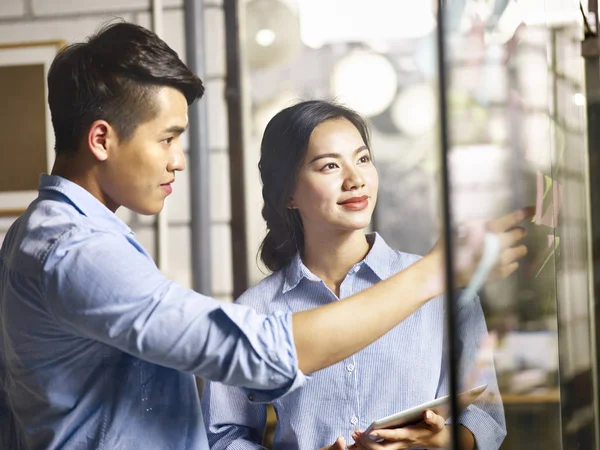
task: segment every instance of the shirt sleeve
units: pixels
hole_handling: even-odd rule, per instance
[[[76,335],[105,343],[146,361],[197,375],[205,379],[248,388],[258,401],[269,401],[302,384],[304,376],[299,369],[292,331],[291,314],[260,315],[248,307],[220,302],[187,289],[165,277],[150,258],[137,249],[125,236],[103,232],[75,229],[62,236],[49,251],[43,266],[42,277],[46,300],[53,315],[63,327]]]
[[[506,435],[505,416],[496,376],[491,349],[487,348],[488,333],[479,297],[459,308],[457,316],[458,327],[457,334],[459,362],[459,391],[470,389],[483,384],[487,384],[486,391],[462,412],[459,418],[459,423],[471,431],[475,438],[476,450],[495,450],[499,449]],[[438,389],[437,398],[449,394],[449,380],[447,352],[445,352],[442,364],[440,382]]]
[[[214,382],[207,382],[201,401],[203,415],[209,443],[211,450],[224,450],[232,448],[239,450],[247,450],[266,449],[261,445],[266,426],[267,413],[265,404],[255,404],[250,402],[244,390]]]

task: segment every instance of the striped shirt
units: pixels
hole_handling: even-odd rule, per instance
[[[445,347],[445,310],[443,296],[430,301],[385,335],[361,351],[345,360],[312,375],[306,385],[273,402],[279,420],[274,439],[274,448],[289,450],[315,450],[333,443],[338,436],[344,436],[349,444],[354,429],[366,429],[372,421],[448,394],[448,371]],[[295,312],[337,301],[368,288],[413,264],[420,257],[391,249],[377,233],[368,236],[372,246],[366,258],[351,268],[341,285],[339,298],[317,277],[309,271],[298,256],[285,268],[263,280],[240,297],[237,302],[253,307],[263,314],[278,311]],[[471,388],[484,383],[489,384],[485,394],[461,414],[459,421],[474,434],[477,449],[494,450],[499,448],[506,434],[504,415],[492,361],[485,367],[475,363],[482,338],[488,334],[480,302],[476,299],[460,308],[458,337],[461,350],[461,368],[466,382],[460,388]],[[234,450],[263,448],[261,444],[266,422],[266,406],[249,401],[247,391],[217,383],[208,383],[203,394],[202,405],[211,450],[229,449]]]

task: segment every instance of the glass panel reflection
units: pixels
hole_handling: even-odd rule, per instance
[[[538,8],[518,7],[517,2],[482,2],[504,7],[498,21],[491,20],[489,8],[466,14],[477,2],[448,2],[445,14],[450,27],[446,32],[448,86],[447,90],[450,149],[452,213],[456,223],[472,219],[491,219],[519,207],[535,205],[535,217],[526,224],[529,253],[516,274],[505,280],[488,284],[480,296],[486,319],[490,339],[479,344],[483,355],[491,345],[506,418],[507,434],[502,449],[538,448],[553,449],[570,448],[594,448],[593,371],[591,341],[595,336],[590,317],[590,268],[588,226],[585,97],[583,93],[583,62],[579,48],[582,36],[576,4],[538,3]],[[472,387],[471,365],[461,357],[460,389]]]
[[[450,201],[455,222],[491,219],[528,204],[536,207],[535,217],[525,223],[529,253],[516,273],[506,280],[490,283],[481,292],[473,311],[483,313],[480,321],[463,312],[457,333],[461,337],[460,390],[470,388],[486,380],[497,381],[499,396],[492,387],[475,403],[476,413],[467,425],[485,430],[474,434],[489,437],[482,449],[561,448],[593,448],[593,412],[589,396],[592,374],[589,280],[585,95],[580,50],[581,30],[578,2],[533,2],[460,0],[444,2],[447,88],[451,181]],[[265,124],[280,110],[306,99],[336,99],[365,117],[371,128],[371,148],[379,177],[378,203],[371,225],[394,250],[423,255],[433,246],[442,230],[439,193],[440,145],[439,103],[435,13],[437,2],[370,1],[296,0],[252,0],[244,3],[246,22],[244,44],[247,65],[250,130],[246,145],[249,253],[251,282],[256,283],[268,273],[255,258],[265,227],[260,215],[262,199],[256,168]],[[447,353],[440,365],[440,386],[431,397],[447,394]],[[269,408],[265,443],[270,447],[277,418]],[[360,428],[375,418],[360,413],[352,416]],[[498,410],[504,418],[493,419]]]

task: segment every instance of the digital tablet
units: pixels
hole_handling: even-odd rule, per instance
[[[392,415],[380,419],[373,422],[367,429],[365,433],[378,429],[398,428],[418,423],[424,420],[424,411],[431,410],[446,419],[450,416],[450,396],[444,396]],[[461,411],[469,405],[486,390],[488,384],[485,384],[461,393],[458,396],[459,410]]]

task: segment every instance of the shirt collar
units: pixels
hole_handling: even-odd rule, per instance
[[[314,281],[320,281],[320,279],[310,272],[310,271],[303,263],[299,252],[297,252],[293,259],[285,269],[284,285],[281,293],[285,293],[295,288],[300,282],[304,278]]]
[[[367,238],[372,245],[370,250],[363,261],[373,272],[380,280],[384,280],[388,278],[393,274],[391,273],[392,267],[392,256],[396,253],[393,249],[389,247],[383,238],[377,232],[367,235]]]
[[[75,183],[59,176],[42,174],[40,177],[38,189],[40,193],[47,192],[57,192],[61,194],[85,216],[98,221],[108,223],[111,227],[116,227],[118,231],[128,234],[133,233],[131,229],[114,213],[111,211],[87,190]]]
[[[379,234],[376,232],[367,235],[367,239],[371,245],[371,248],[364,260],[358,263],[356,266],[365,265],[370,268],[375,275],[381,280],[389,278],[391,274],[391,255],[393,251]],[[295,288],[303,278],[313,281],[322,281],[312,273],[303,263],[299,253],[297,253],[294,258],[285,269],[284,283],[282,293],[285,293]]]

